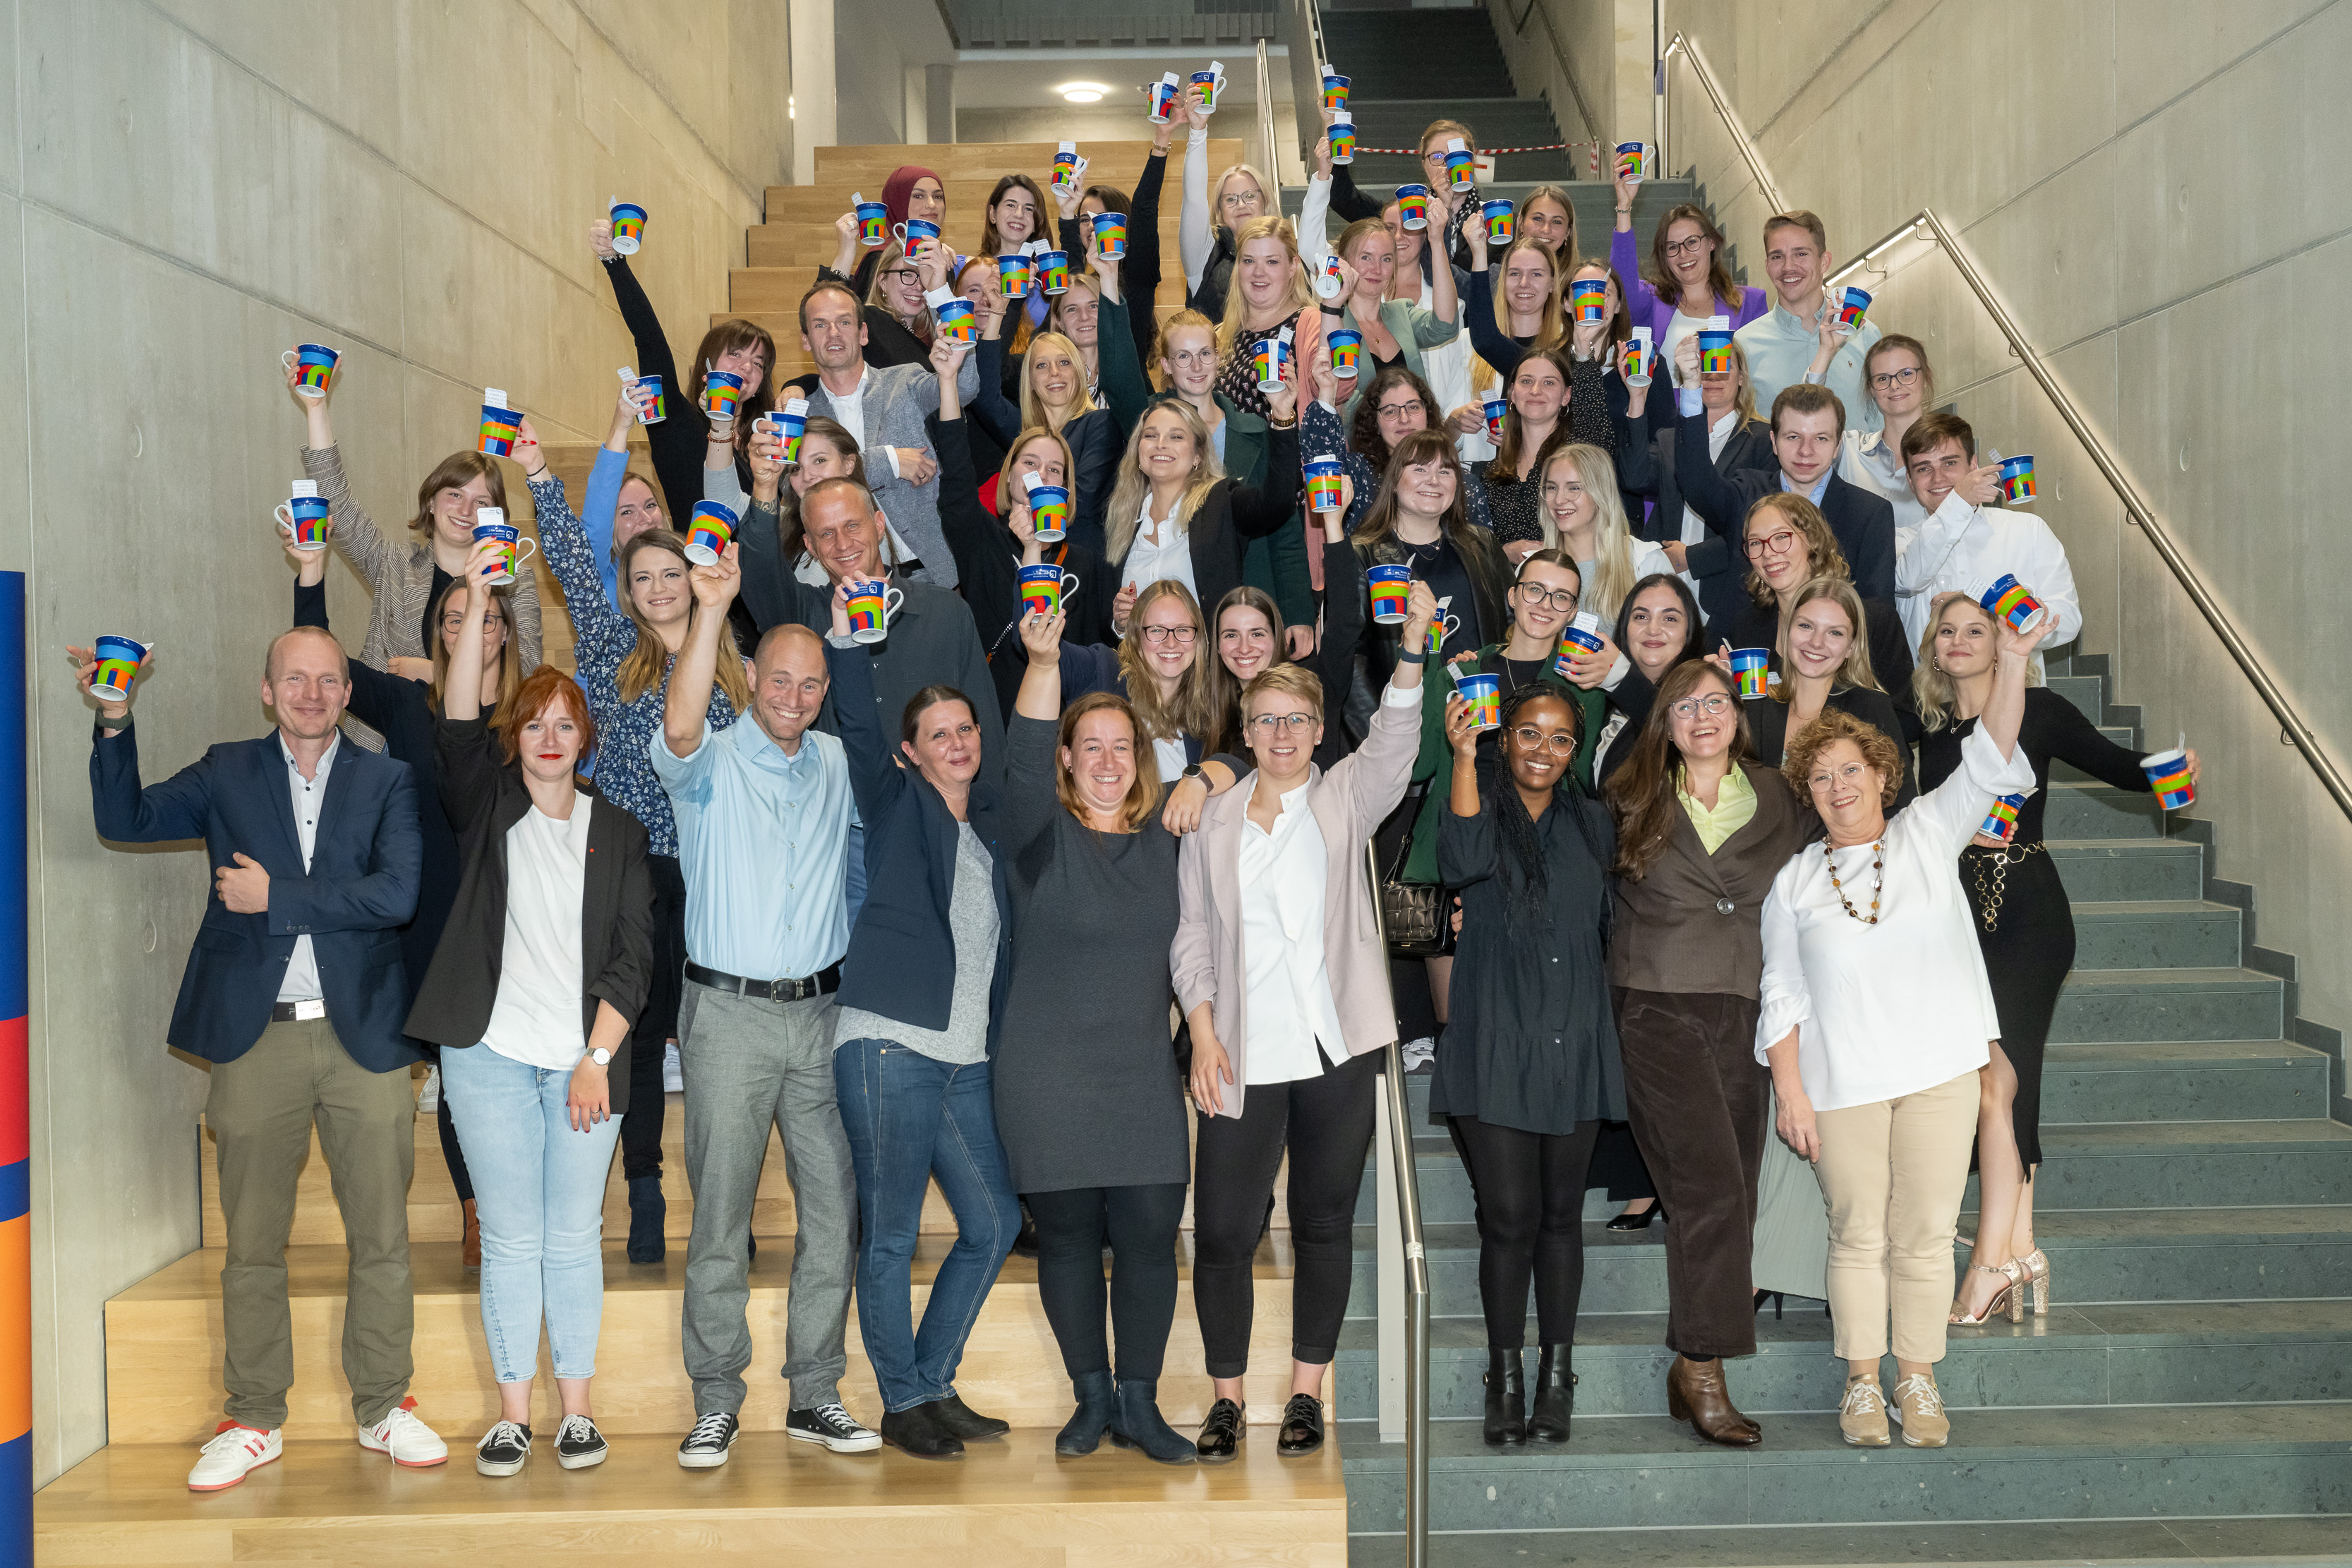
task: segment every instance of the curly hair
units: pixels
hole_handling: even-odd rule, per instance
[[[1348,438],[1350,450],[1363,458],[1376,475],[1385,473],[1392,452],[1379,429],[1378,406],[1390,391],[1401,386],[1409,387],[1422,402],[1424,413],[1423,429],[1440,428],[1447,412],[1439,407],[1435,395],[1426,382],[1402,362],[1380,371],[1358,403]]]
[[[1881,808],[1892,805],[1897,797],[1903,780],[1902,756],[1897,742],[1879,729],[1841,710],[1825,708],[1814,721],[1789,742],[1781,769],[1782,776],[1801,803],[1812,807],[1811,772],[1823,751],[1839,741],[1850,742],[1857,748],[1865,765],[1880,771],[1882,782]]]

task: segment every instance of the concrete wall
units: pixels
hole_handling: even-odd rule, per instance
[[[1653,26],[1650,0],[1486,0],[1486,11],[1502,43],[1518,96],[1545,98],[1564,139],[1572,142],[1649,139],[1650,108],[1649,84]],[[1553,43],[1556,38],[1595,124],[1587,129]]]
[[[20,498],[0,521],[0,568],[30,571],[34,660],[32,1104],[37,1477],[44,1481],[104,1442],[103,1301],[198,1243],[196,1121],[205,1073],[164,1051],[162,1034],[209,879],[200,852],[124,853],[96,842],[87,793],[90,721],[57,650],[108,629],[161,641],[154,678],[139,700],[141,752],[151,779],[194,761],[209,742],[263,732],[257,672],[267,634],[289,619],[289,580],[268,517],[295,476],[301,426],[278,377],[280,348],[311,338],[346,350],[336,408],[357,495],[380,519],[406,516],[420,476],[438,456],[471,444],[479,387],[509,388],[551,437],[600,437],[629,344],[584,237],[587,224],[615,192],[643,199],[652,218],[639,269],[685,352],[725,292],[765,186],[789,165],[782,0],[677,7],[595,0],[0,0],[0,474]],[[336,625],[357,645],[364,595],[339,564],[332,577]]]
[[[836,141],[850,145],[925,142],[928,114],[921,86],[908,88],[908,71],[954,59],[954,45],[935,0],[859,0],[845,5],[835,0]]]
[[[2352,5],[2338,0],[1889,0],[1874,6],[1758,7],[1724,0],[1679,0],[1669,25],[1698,38],[1789,202],[1821,213],[1840,258],[1859,253],[1925,205],[1958,230],[2026,331],[2339,762],[2352,757],[2352,687],[2339,673],[2347,548],[2331,416],[2352,350],[2352,323],[2335,304],[2352,291],[2352,171],[2342,159],[2341,80],[2352,55]],[[2261,944],[2301,956],[2300,1013],[2336,1030],[2352,1025],[2352,973],[2339,963],[2352,910],[2352,824],[2338,811],[2017,363],[1945,259],[1933,255],[1884,282],[1872,318],[1928,342],[1941,385],[1988,443],[2040,458],[2045,517],[2065,540],[2087,614],[2084,649],[2114,655],[2120,701],[2143,705],[2152,738],[2185,731],[2206,763],[2198,815],[2216,823],[2219,875],[2255,885]],[[1728,233],[1758,255],[1764,207],[1686,69],[1676,66],[1670,164],[1696,168]]]

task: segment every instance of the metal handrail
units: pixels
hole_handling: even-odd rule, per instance
[[[1259,130],[1265,151],[1266,177],[1278,189],[1282,180],[1276,135],[1276,125],[1266,42],[1260,38],[1255,45],[1255,82],[1258,100]]]
[[[1431,1288],[1409,1110],[1409,1096],[1401,1045],[1393,1037],[1385,1047],[1387,1127],[1393,1160],[1407,1300],[1405,1375],[1406,1488],[1404,1530],[1404,1568],[1428,1568],[1428,1420]],[[1383,952],[1387,951],[1388,934],[1379,896],[1382,878],[1376,846],[1369,839],[1365,848],[1376,926]]]
[[[2098,432],[2033,346],[1992,287],[1969,248],[1932,208],[1925,208],[1829,279],[1832,283],[1864,269],[1883,278],[1890,269],[1872,264],[1906,243],[1933,244],[1943,252],[2101,475],[2282,727],[2282,741],[2297,748],[2341,811],[2352,818],[2352,780],[2252,647]],[[1660,86],[1665,86],[1664,60],[1683,52],[1727,128],[1761,192],[1776,212],[1789,210],[1758,150],[1728,105],[1696,43],[1678,32],[1662,58]]]
[[[1531,12],[1541,20],[1562,79],[1566,81],[1588,136],[1597,141],[1603,140],[1603,133],[1592,113],[1549,17],[1548,6],[1539,0],[1530,0],[1528,8],[1513,23],[1515,32],[1523,31],[1528,12]]]
[[[1327,56],[1317,0],[1290,0],[1291,26],[1286,47],[1293,82],[1294,113],[1301,149],[1308,149],[1323,133],[1320,115],[1321,95],[1321,67]],[[1270,177],[1280,183],[1279,170],[1270,171]],[[1312,167],[1311,155],[1305,160]]]

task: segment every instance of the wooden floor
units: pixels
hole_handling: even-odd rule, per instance
[[[226,1492],[199,1496],[184,1489],[193,1447],[114,1444],[43,1489],[35,1500],[36,1553],[41,1564],[347,1563],[362,1568],[470,1560],[503,1568],[741,1562],[774,1568],[850,1563],[860,1568],[1098,1568],[1137,1564],[1263,1564],[1345,1568],[1346,1502],[1336,1438],[1306,1460],[1281,1460],[1263,1432],[1233,1465],[1166,1468],[1108,1445],[1084,1459],[1057,1458],[1049,1430],[1017,1430],[1006,1439],[972,1444],[961,1462],[923,1462],[898,1453],[838,1457],[772,1433],[746,1435],[722,1469],[691,1473],[676,1466],[674,1436],[618,1437],[604,1467],[565,1473],[542,1444],[521,1476],[492,1481],[474,1473],[471,1452],[454,1442],[451,1462],[434,1470],[404,1470],[345,1440],[289,1443],[283,1458]]]

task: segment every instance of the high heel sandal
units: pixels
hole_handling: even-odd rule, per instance
[[[2011,1259],[1997,1268],[1982,1265],[1970,1265],[1971,1271],[1995,1275],[2007,1281],[1985,1304],[1979,1312],[1972,1316],[1967,1310],[1964,1293],[1955,1299],[1948,1321],[1955,1325],[1978,1327],[2005,1307],[2011,1323],[2021,1322],[2024,1315],[2024,1287],[2030,1276],[2019,1260]]]
[[[2031,1290],[2033,1314],[2037,1316],[2046,1315],[2054,1300],[2052,1283],[2052,1265],[2045,1254],[2037,1247],[2030,1255],[2016,1260],[2027,1277],[2026,1282]]]

